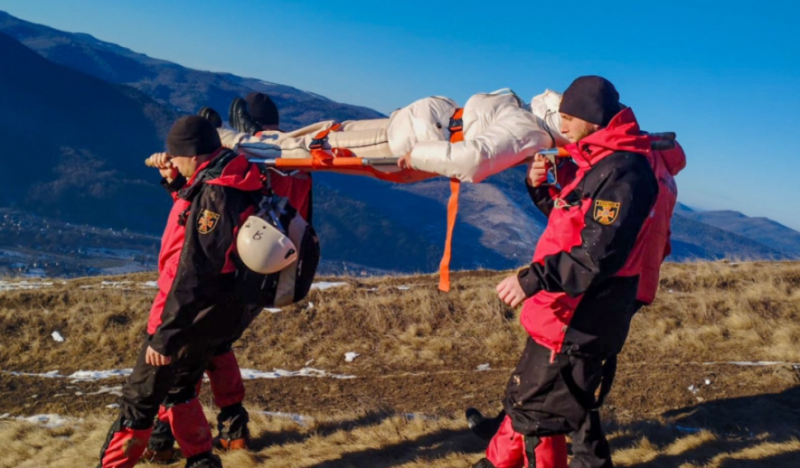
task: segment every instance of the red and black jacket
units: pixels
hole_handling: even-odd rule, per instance
[[[648,241],[639,235],[654,206],[660,189],[650,163],[650,138],[642,134],[632,111],[627,108],[614,117],[607,127],[567,147],[578,167],[573,179],[559,191],[552,187],[531,188],[532,199],[548,217],[548,225],[538,242],[532,264],[519,272],[520,283],[527,296],[520,319],[523,326],[535,341],[557,353],[582,353],[612,356],[620,351],[627,336],[631,318],[636,310],[642,259],[640,252]]]
[[[259,170],[244,157],[222,148],[211,159],[200,166],[190,180],[177,179],[167,186],[175,201],[163,236],[159,260],[158,293],[152,306],[147,331],[151,336],[150,346],[161,354],[173,355],[183,346],[193,342],[218,340],[230,338],[239,330],[241,321],[245,319],[245,307],[237,303],[233,291],[235,267],[234,263],[236,234],[240,225],[256,208],[255,203],[263,186]]]

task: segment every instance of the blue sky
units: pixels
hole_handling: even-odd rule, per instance
[[[510,87],[527,100],[547,88],[562,90],[578,75],[601,74],[615,83],[624,102],[636,111],[643,128],[652,131],[676,131],[689,157],[689,166],[678,178],[681,202],[703,209],[734,209],[752,216],[766,216],[800,230],[800,210],[794,190],[800,183],[800,150],[793,140],[800,125],[800,65],[799,2],[786,0],[754,1],[591,1],[541,2],[533,1],[387,2],[352,0],[348,2],[225,0],[117,1],[97,0],[0,0],[0,9],[30,21],[73,32],[84,32],[147,54],[197,68],[251,76],[312,91],[337,100],[389,112],[425,95],[447,95],[463,103],[473,93]]]

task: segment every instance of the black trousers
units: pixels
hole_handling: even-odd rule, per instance
[[[604,358],[596,356],[572,356],[561,354],[553,355],[551,351],[529,338],[522,356],[509,381],[504,402],[505,411],[511,419],[514,431],[529,437],[543,437],[564,434],[573,434],[573,459],[570,466],[584,468],[612,468],[610,449],[600,424],[599,412],[595,409],[596,403],[595,393],[599,387],[603,378]]]
[[[168,406],[186,402],[195,397],[195,389],[216,349],[221,345],[222,341],[192,343],[181,348],[174,357],[171,365],[158,367],[147,364],[145,360],[146,350],[149,345],[149,336],[143,343],[132,373],[122,390],[121,411],[124,425],[136,429],[150,428],[161,404]]]

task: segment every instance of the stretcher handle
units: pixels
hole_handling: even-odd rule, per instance
[[[322,163],[311,158],[305,158],[301,159],[293,158],[248,158],[249,162],[266,166],[266,167],[289,168],[299,169],[306,168],[331,167],[337,167],[344,168],[356,166],[392,166],[396,165],[399,158],[395,157],[389,158],[376,158],[378,159],[353,157],[351,158],[333,158]]]
[[[323,166],[333,166],[340,167],[345,166],[352,167],[353,165],[372,166],[395,166],[400,157],[392,157],[390,158],[333,158]],[[252,158],[247,158],[251,163],[264,165],[268,167],[310,167],[314,166],[314,162],[310,158],[302,159],[272,158]],[[156,167],[149,157],[143,163],[148,167]]]

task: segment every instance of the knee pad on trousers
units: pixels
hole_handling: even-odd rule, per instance
[[[174,405],[167,408],[167,412],[172,432],[181,449],[184,457],[189,458],[212,450],[213,442],[209,424],[203,412],[202,407],[196,398],[186,403]]]
[[[497,468],[526,468],[530,467],[543,468],[567,468],[567,451],[566,440],[563,435],[543,437],[527,437],[514,431],[511,420],[508,415],[503,421],[495,437],[491,440],[486,452],[486,458]]]
[[[242,403],[244,399],[245,391],[241,375],[241,371],[233,351],[226,352],[228,353],[213,357],[209,364],[207,371],[213,393],[215,405],[220,408],[225,408],[233,405]]]
[[[147,446],[152,427],[140,428],[143,422],[128,424],[120,418],[112,424],[100,454],[100,468],[131,468],[138,462]]]

